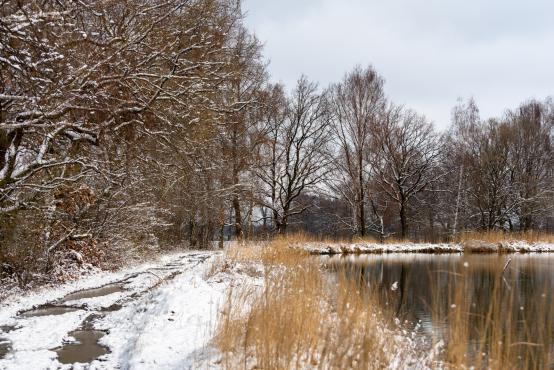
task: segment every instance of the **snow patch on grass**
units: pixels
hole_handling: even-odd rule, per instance
[[[554,253],[554,243],[547,243],[541,242],[531,243],[524,241],[506,241],[495,243],[490,243],[478,241],[469,241],[462,243],[442,243],[438,244],[422,243],[395,243],[389,244],[367,243],[329,243],[319,242],[297,243],[291,244],[291,248],[303,250],[311,254],[318,255],[357,254],[378,254],[401,253],[427,253],[431,254],[448,253],[539,253]],[[479,243],[479,248],[473,247]]]

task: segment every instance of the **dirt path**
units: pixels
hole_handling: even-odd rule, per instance
[[[94,285],[94,277],[87,280],[87,289],[78,289],[62,294],[64,287],[54,292],[44,292],[41,303],[40,294],[0,308],[0,369],[68,369],[75,368],[108,369],[116,368],[131,369],[175,369],[191,368],[201,360],[206,367],[208,345],[217,313],[217,308],[228,284],[224,281],[210,282],[205,279],[205,271],[215,252],[194,252],[168,256],[158,263],[139,267],[124,274],[115,274],[98,279],[98,285]]]

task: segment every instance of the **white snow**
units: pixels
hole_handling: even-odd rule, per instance
[[[330,255],[335,254],[369,254],[392,253],[423,253],[427,252],[448,253],[459,253],[463,252],[463,246],[456,244],[403,243],[387,244],[371,243],[301,243],[291,247],[302,249],[312,254]]]
[[[389,244],[369,243],[320,243],[301,243],[293,245],[290,247],[304,250],[311,254],[320,255],[349,254],[378,254],[401,253],[464,253],[464,245],[456,243],[440,243],[436,244],[426,243],[393,243]],[[554,253],[554,243],[528,243],[524,241],[510,241],[498,243],[489,243],[492,252],[501,249],[503,253]]]
[[[95,329],[104,330],[108,333],[100,339],[100,344],[108,346],[110,352],[84,367],[92,369],[194,369],[202,364],[202,368],[209,368],[216,352],[209,346],[220,307],[226,297],[226,291],[232,281],[232,273],[220,273],[210,279],[206,278],[206,270],[216,258],[216,252],[198,252],[168,255],[155,262],[141,265],[115,273],[100,273],[57,288],[40,290],[18,298],[13,296],[0,306],[0,325],[14,325],[17,329],[0,335],[11,342],[12,351],[0,362],[0,369],[63,369],[80,368],[80,364],[64,365],[59,363],[54,350],[65,342],[73,340],[68,333],[80,327],[85,319],[92,313],[105,315],[93,323]],[[62,298],[68,293],[90,288],[96,288],[114,282],[122,282],[126,290],[99,297],[63,302],[64,305],[79,306],[84,309],[59,315],[23,318],[17,313]],[[111,307],[115,302],[123,306],[119,311],[100,312],[102,308]]]
[[[20,320],[17,324],[23,327],[4,335],[11,343],[12,353],[7,356],[5,360],[0,360],[0,369],[21,369],[21,370],[50,368],[55,361],[56,353],[50,350],[60,345],[69,332],[76,329],[88,314],[85,310],[81,310],[60,315],[44,317],[37,317]]]
[[[179,276],[172,281],[120,310],[107,316],[94,327],[101,329],[109,329],[109,333],[100,342],[110,347],[113,351],[106,363],[93,362],[92,367],[107,368],[121,364],[125,364],[133,369],[191,369],[205,360],[203,356],[213,332],[219,308],[222,304],[228,284],[224,282],[216,283],[208,283],[203,277],[204,265],[195,268],[191,271]]]
[[[210,267],[220,256],[215,252],[191,252],[167,255],[156,261],[128,268],[117,273],[102,272],[56,288],[43,289],[18,297],[14,295],[0,304],[0,326],[11,325],[16,328],[8,333],[0,333],[0,337],[10,342],[11,351],[4,359],[0,359],[0,369],[139,369],[203,369],[218,368],[219,354],[210,342],[216,328],[217,319],[227,296],[229,287],[250,284],[255,287],[261,285],[263,272],[260,265],[236,262],[219,270],[211,271]],[[55,349],[74,339],[68,333],[81,327],[85,319],[93,313],[100,315],[92,324],[94,329],[107,332],[100,340],[100,344],[108,347],[110,352],[89,364],[60,364]],[[316,254],[363,253],[379,253],[437,251],[463,252],[463,246],[455,244],[390,244],[386,245],[354,244],[312,244],[295,245]],[[21,317],[18,313],[51,302],[80,308],[75,311],[62,314],[38,317]],[[86,298],[63,302],[62,298],[68,294],[85,289],[98,288],[113,283],[121,284],[124,290],[97,297]],[[514,245],[514,250],[521,251],[537,248],[549,249],[551,245],[532,246],[520,243]],[[114,311],[102,310],[115,304],[120,305],[121,309]],[[416,349],[415,344],[410,344],[415,357]],[[396,281],[390,288],[396,290],[398,286]],[[403,334],[398,337],[404,339],[410,335]]]
[[[14,318],[19,311],[27,310],[39,305],[59,299],[70,293],[86,289],[95,288],[120,280],[130,274],[143,272],[178,259],[187,254],[183,253],[174,253],[165,255],[154,261],[124,268],[116,272],[98,271],[81,279],[56,287],[43,288],[38,290],[31,291],[25,294],[14,294],[4,299],[0,304],[0,325],[13,325],[15,322]]]

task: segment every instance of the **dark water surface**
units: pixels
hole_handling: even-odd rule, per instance
[[[125,290],[122,283],[116,283],[114,284],[110,284],[97,288],[88,289],[68,294],[62,298],[61,302],[66,302],[76,300],[95,298],[104,296],[115,293],[124,292]]]
[[[38,317],[54,315],[62,315],[66,313],[79,311],[81,309],[77,307],[59,306],[51,304],[46,304],[30,310],[21,313],[19,316],[27,318],[34,317]]]
[[[327,261],[333,271],[344,272],[349,279],[354,279],[372,294],[387,311],[418,330],[419,334],[427,337],[432,344],[442,340],[447,343],[464,343],[466,352],[488,357],[487,351],[496,351],[507,357],[522,361],[522,368],[554,368],[554,273],[554,254],[532,255],[395,255],[375,255],[332,257]],[[511,343],[508,345],[496,346],[492,343]]]
[[[98,342],[106,333],[102,331],[92,330],[77,330],[69,333],[77,341],[68,343],[56,351],[58,356],[58,361],[63,364],[84,363],[89,363],[101,356],[108,353],[108,348],[98,344]]]

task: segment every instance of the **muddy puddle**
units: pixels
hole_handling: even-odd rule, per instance
[[[0,335],[2,335],[2,333],[8,333],[12,331],[17,329],[17,327],[13,325],[0,325]]]
[[[104,316],[102,313],[91,313],[83,322],[80,328],[74,331],[68,333],[68,335],[74,339],[66,343],[61,347],[54,350],[58,356],[58,361],[63,364],[84,363],[89,363],[99,358],[99,357],[109,353],[108,348],[99,344],[99,340],[106,334],[106,332],[94,329],[94,322]]]
[[[68,334],[76,340],[68,343],[56,350],[58,357],[58,361],[63,364],[84,363],[89,363],[103,355],[109,353],[107,348],[97,343],[106,333],[102,331],[88,329],[84,329],[71,332]]]
[[[100,309],[101,312],[108,313],[119,311],[123,306],[119,303],[115,303],[110,306]]]
[[[75,292],[65,295],[61,301],[61,302],[65,302],[77,300],[95,298],[104,296],[115,293],[124,292],[125,290],[123,284],[118,283],[114,284],[110,284],[102,287],[89,289]]]
[[[19,316],[24,318],[37,317],[47,316],[54,315],[61,315],[66,313],[73,312],[80,310],[80,308],[64,306],[59,306],[50,304],[46,304],[41,306],[37,308],[22,312]]]
[[[2,335],[10,332],[18,328],[15,327],[17,326],[5,325],[0,325],[0,359],[2,359],[8,354],[11,349],[11,345],[10,341],[6,338],[5,339]]]
[[[0,337],[0,359],[2,359],[8,354],[11,349],[11,344],[7,339]]]

